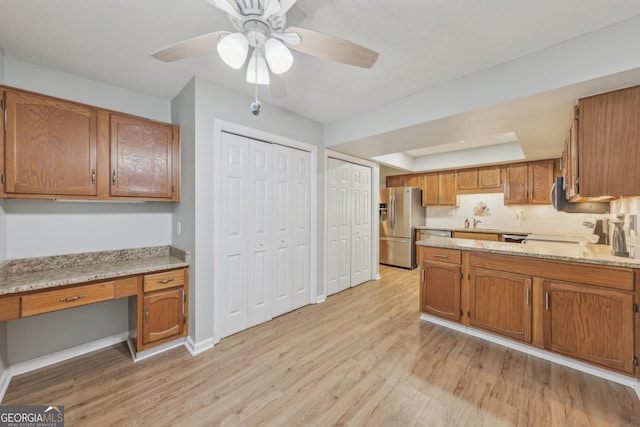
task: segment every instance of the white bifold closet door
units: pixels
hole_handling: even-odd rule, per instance
[[[220,211],[216,228],[216,286],[220,287],[220,330],[223,338],[309,303],[310,267],[310,153],[223,132],[221,138],[220,167],[217,173],[220,197],[216,204]]]
[[[328,158],[327,218],[328,236],[327,267],[327,288],[328,296],[371,279],[371,237],[372,233],[371,212],[371,168],[337,159]]]

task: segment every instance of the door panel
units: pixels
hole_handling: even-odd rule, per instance
[[[354,164],[353,166],[353,182],[352,201],[354,208],[352,214],[352,225],[351,286],[357,285],[369,280],[371,277],[371,168]]]
[[[311,178],[310,174],[311,168],[311,157],[309,152],[292,149],[293,155],[293,172],[294,196],[291,210],[294,214],[294,221],[292,225],[293,237],[293,266],[292,271],[293,291],[292,295],[293,301],[292,309],[301,307],[310,303],[311,264],[310,259],[311,254],[310,245],[311,233],[310,226],[311,222],[310,195]]]

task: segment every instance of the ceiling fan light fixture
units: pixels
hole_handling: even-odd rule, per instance
[[[252,84],[267,85],[270,83],[269,72],[265,58],[260,55],[255,50],[256,54],[252,55],[249,61],[247,68],[247,82]]]
[[[265,44],[265,57],[271,71],[275,74],[281,74],[289,70],[293,63],[293,56],[288,48],[280,41],[274,38],[269,38]]]
[[[248,42],[245,36],[241,33],[237,32],[226,36],[219,41],[217,48],[218,53],[222,60],[230,67],[234,69],[240,69],[243,65],[245,63],[248,51]]]

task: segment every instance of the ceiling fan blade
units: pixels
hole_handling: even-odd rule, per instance
[[[263,0],[263,14],[261,18],[266,19],[275,14],[279,12],[281,8],[280,3],[278,0]]]
[[[291,32],[296,33],[300,36],[301,40],[300,44],[296,45],[290,45],[291,49],[317,57],[328,60],[365,68],[371,68],[375,63],[379,55],[377,52],[371,50],[356,44],[337,37],[310,30],[294,27],[289,27],[285,33]]]
[[[215,50],[218,42],[222,37],[229,34],[228,30],[215,32],[195,37],[175,44],[151,54],[154,58],[164,62],[171,62],[210,52]]]
[[[280,0],[280,9],[276,14],[280,16],[286,14],[289,9],[295,4],[297,0]]]
[[[206,0],[207,2],[229,14],[238,19],[241,17],[237,10],[236,5],[234,0]]]
[[[273,32],[272,31],[271,36],[284,42],[292,46],[296,46],[300,44],[301,40],[300,36],[296,33],[291,32],[287,33],[279,33]]]

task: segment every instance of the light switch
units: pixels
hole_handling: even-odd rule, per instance
[[[181,222],[177,222],[176,227],[176,235],[179,236],[181,235]]]

